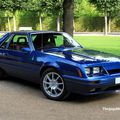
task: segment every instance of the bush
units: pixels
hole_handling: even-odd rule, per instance
[[[75,19],[75,31],[78,32],[94,32],[92,31],[99,32],[97,31],[102,32],[103,31],[104,25],[104,18],[100,17],[96,17],[82,16],[82,17]]]

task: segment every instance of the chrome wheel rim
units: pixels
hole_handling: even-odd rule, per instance
[[[64,82],[60,75],[55,72],[50,72],[46,74],[43,80],[43,88],[44,90],[47,94],[48,95],[52,97],[58,97],[63,93],[64,89]]]

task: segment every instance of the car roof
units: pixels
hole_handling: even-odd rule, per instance
[[[11,32],[9,33],[16,34],[29,34],[27,33],[35,34],[48,33],[64,33],[62,32],[50,31],[17,31],[15,32]]]
[[[50,33],[54,33],[58,34],[56,33],[61,34],[65,32],[61,32],[51,31],[16,31],[14,32],[7,32],[3,35],[4,36],[0,38],[0,45],[1,43],[5,38],[10,36],[12,34],[16,34],[14,35],[19,34],[20,35],[25,34],[23,35],[28,34],[30,34],[28,33],[33,34],[39,34]]]
[[[3,40],[13,34],[16,35],[17,34],[22,35],[23,33],[23,35],[31,33],[29,34],[39,34],[50,33],[54,33],[58,34],[56,33],[61,34],[65,32],[61,32],[51,31],[16,31],[14,32],[6,32],[0,39],[0,45],[3,41]]]

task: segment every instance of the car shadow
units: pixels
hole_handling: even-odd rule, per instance
[[[8,77],[4,79],[5,81],[12,82],[16,84],[18,84],[22,86],[26,86],[30,88],[32,88],[38,90],[39,89],[40,91],[40,85],[33,82],[21,79],[13,77],[9,77],[8,79]]]
[[[78,103],[87,103],[96,101],[100,101],[100,100],[112,98],[117,96],[120,94],[115,93],[103,94],[95,95],[85,96],[77,94],[73,94],[73,92],[67,99],[62,102]],[[9,82],[11,82],[18,85],[23,86],[21,87],[27,86],[28,88],[33,90],[35,96],[36,95],[37,95],[45,99],[48,99],[46,98],[42,95],[42,92],[40,95],[40,85],[32,82],[20,79],[18,78],[10,77],[5,79],[4,80],[4,81]]]
[[[66,101],[68,102],[77,103],[86,103],[98,101],[109,99],[115,97],[119,95],[118,93],[108,93],[110,94],[105,94],[91,95],[87,96],[76,94],[71,94]]]

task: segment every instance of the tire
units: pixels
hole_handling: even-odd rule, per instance
[[[59,73],[54,69],[52,68],[47,69],[45,72],[43,72],[40,83],[41,89],[44,95],[49,99],[59,101],[63,100],[68,97],[70,93],[67,91],[64,79],[63,79]]]

